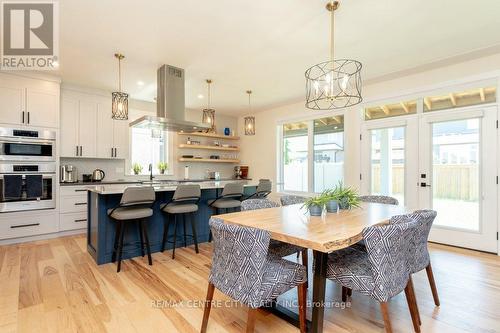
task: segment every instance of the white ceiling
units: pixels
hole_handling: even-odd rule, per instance
[[[117,63],[113,55],[117,50],[124,54],[123,71],[124,90],[134,98],[152,101],[156,94],[156,68],[165,63],[186,69],[186,108],[202,108],[207,100],[196,97],[200,94],[206,95],[205,78],[212,78],[212,104],[219,113],[240,114],[248,112],[246,90],[251,88],[254,92],[252,102],[254,110],[298,100],[304,96],[304,70],[310,66],[328,59],[329,45],[329,14],[324,8],[327,0],[214,0],[210,1],[190,0],[60,0],[60,75],[63,81],[111,91],[117,89]],[[467,1],[463,0],[343,0],[336,16],[336,57],[357,59],[363,63],[363,80],[369,79],[500,44],[500,1],[494,0]],[[145,86],[138,86],[137,81],[143,81]]]

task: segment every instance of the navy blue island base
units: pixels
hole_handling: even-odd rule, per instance
[[[88,215],[87,238],[87,247],[88,251],[94,259],[98,265],[111,262],[113,250],[115,234],[115,222],[107,216],[107,209],[116,207],[120,201],[122,193],[110,193],[88,190]],[[164,214],[160,209],[161,204],[170,201],[174,193],[174,189],[168,190],[162,189],[156,191],[156,200],[153,207],[154,213],[148,220],[146,224],[152,253],[161,251],[164,226]],[[210,218],[214,213],[213,208],[209,207],[207,201],[215,198],[220,194],[221,188],[202,188],[201,193],[201,199],[199,203],[199,209],[194,218],[197,234],[198,243],[208,242],[209,233],[209,227],[208,223]],[[130,223],[125,230],[124,243],[133,243],[138,244],[140,240],[138,228],[135,223]],[[124,246],[122,258],[126,259],[141,256],[140,246]],[[184,246],[183,227],[178,227],[177,231],[178,237],[177,247]],[[256,186],[245,185],[245,195],[248,196],[256,192]],[[173,223],[170,224],[169,235],[173,235]],[[174,246],[170,243],[166,243],[165,249],[170,249]],[[193,244],[192,238],[187,237],[187,245]],[[190,228],[187,228],[187,234],[191,234]]]

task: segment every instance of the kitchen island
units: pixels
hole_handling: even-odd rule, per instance
[[[117,206],[125,189],[130,186],[146,186],[137,184],[111,184],[109,185],[88,186],[88,214],[87,237],[87,249],[98,265],[111,262],[115,233],[115,222],[107,214],[107,210]],[[170,201],[177,186],[166,183],[153,183],[152,185],[156,193],[156,200],[153,207],[154,214],[148,220],[146,224],[152,253],[161,251],[164,224],[164,214],[160,209],[160,205]],[[197,230],[197,237],[198,243],[208,242],[209,228],[208,224],[210,217],[214,212],[208,205],[207,201],[215,198],[221,193],[225,184],[232,181],[209,181],[199,183],[201,188],[201,198],[199,204],[199,209],[195,216],[195,223]],[[139,243],[139,229],[132,224],[126,228],[124,243]],[[124,247],[122,259],[137,257],[141,255],[139,246]],[[245,197],[255,192],[257,186],[256,182],[243,181]],[[183,246],[183,232],[182,227],[177,230],[179,240],[177,247]],[[171,249],[173,244],[167,243],[165,249]],[[187,245],[193,244],[193,240],[188,237]],[[171,229],[169,234],[174,234]]]

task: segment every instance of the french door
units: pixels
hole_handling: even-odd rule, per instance
[[[420,119],[419,170],[419,207],[435,209],[438,213],[430,236],[431,241],[490,252],[497,252],[497,151],[497,109],[493,108],[478,108],[460,111],[452,111],[424,113]]]
[[[498,249],[497,236],[498,227],[497,216],[497,130],[496,126],[497,114],[497,107],[463,109],[458,111],[451,110],[428,112],[398,118],[366,121],[362,133],[362,192],[367,193],[388,195],[396,198],[410,210],[419,209],[435,209],[438,213],[430,235],[430,241],[446,244],[497,253]]]

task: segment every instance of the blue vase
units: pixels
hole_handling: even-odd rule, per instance
[[[309,212],[311,216],[321,216],[322,214],[323,207],[318,205],[311,205],[309,208]]]
[[[226,128],[228,127],[224,128],[224,135],[229,136],[231,131],[230,128]]]
[[[338,209],[338,202],[335,200],[331,200],[326,203],[326,209],[328,213],[336,213]]]

